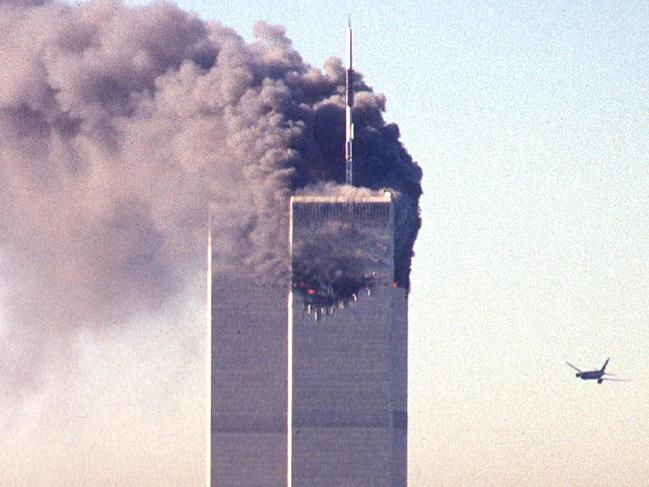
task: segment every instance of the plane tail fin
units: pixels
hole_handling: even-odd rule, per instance
[[[611,358],[607,358],[607,359],[601,369],[601,372],[604,372],[608,363],[610,359]]]

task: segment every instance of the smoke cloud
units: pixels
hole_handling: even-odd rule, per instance
[[[222,230],[214,245],[225,263],[271,279],[289,273],[285,251],[288,198],[297,190],[323,182],[344,183],[344,70],[339,59],[328,59],[322,71],[305,64],[280,26],[257,23],[254,43],[247,43],[232,29],[203,21],[167,2],[140,8],[127,8],[117,1],[93,1],[76,6],[44,1],[23,2],[0,0],[0,207],[0,269],[5,290],[1,305],[9,321],[0,330],[0,367],[6,389],[35,381],[46,361],[65,356],[79,328],[109,326],[139,313],[154,312],[170,297],[183,290],[191,275],[204,270],[207,212],[209,202]],[[386,101],[355,74],[355,182],[373,190],[389,187],[400,193],[396,244],[397,284],[407,288],[412,248],[420,223],[418,211],[421,171],[400,143],[398,127],[382,120]]]

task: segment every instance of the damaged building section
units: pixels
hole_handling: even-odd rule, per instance
[[[293,485],[324,487],[335,485],[374,486],[407,486],[407,366],[408,362],[407,287],[398,280],[399,265],[407,265],[404,259],[399,260],[400,194],[395,191],[377,191],[345,185],[308,188],[291,199],[290,238],[292,289],[288,302],[288,417],[289,444],[288,469]]]
[[[304,312],[320,320],[372,293],[375,288],[392,286],[394,281],[393,257],[394,251],[393,232],[385,230],[394,229],[393,194],[388,192],[374,192],[367,190],[353,190],[347,188],[348,195],[344,195],[345,188],[331,194],[295,196],[291,200],[292,225],[291,236],[291,263],[293,296],[303,303]]]

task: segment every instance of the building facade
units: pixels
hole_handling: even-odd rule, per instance
[[[291,233],[292,290],[289,302],[289,466],[289,486],[406,486],[407,479],[407,292],[394,285],[394,204],[390,194],[377,196],[348,199],[337,197],[293,197],[291,201]],[[325,263],[319,268],[318,260]]]
[[[284,282],[267,283],[256,277],[237,272],[210,246],[211,392],[211,485],[227,487],[284,486],[406,486],[407,477],[407,291],[394,285],[394,203],[389,193],[350,198],[335,196],[301,196],[291,198],[289,238],[291,277]],[[216,237],[219,224],[213,224],[210,231]]]
[[[250,276],[234,275],[230,272],[221,272],[218,262],[213,261],[211,267],[211,442],[210,478],[212,486],[235,487],[264,487],[285,486],[287,481],[287,302],[288,285],[262,283]]]

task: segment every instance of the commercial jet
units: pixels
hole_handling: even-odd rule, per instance
[[[605,380],[612,381],[626,381],[623,379],[618,379],[614,378],[604,377],[606,375],[615,375],[605,372],[606,367],[609,362],[610,358],[607,358],[601,369],[588,371],[583,371],[568,362],[565,363],[578,372],[574,375],[578,378],[580,378],[583,380],[597,380],[597,383],[600,384]]]

